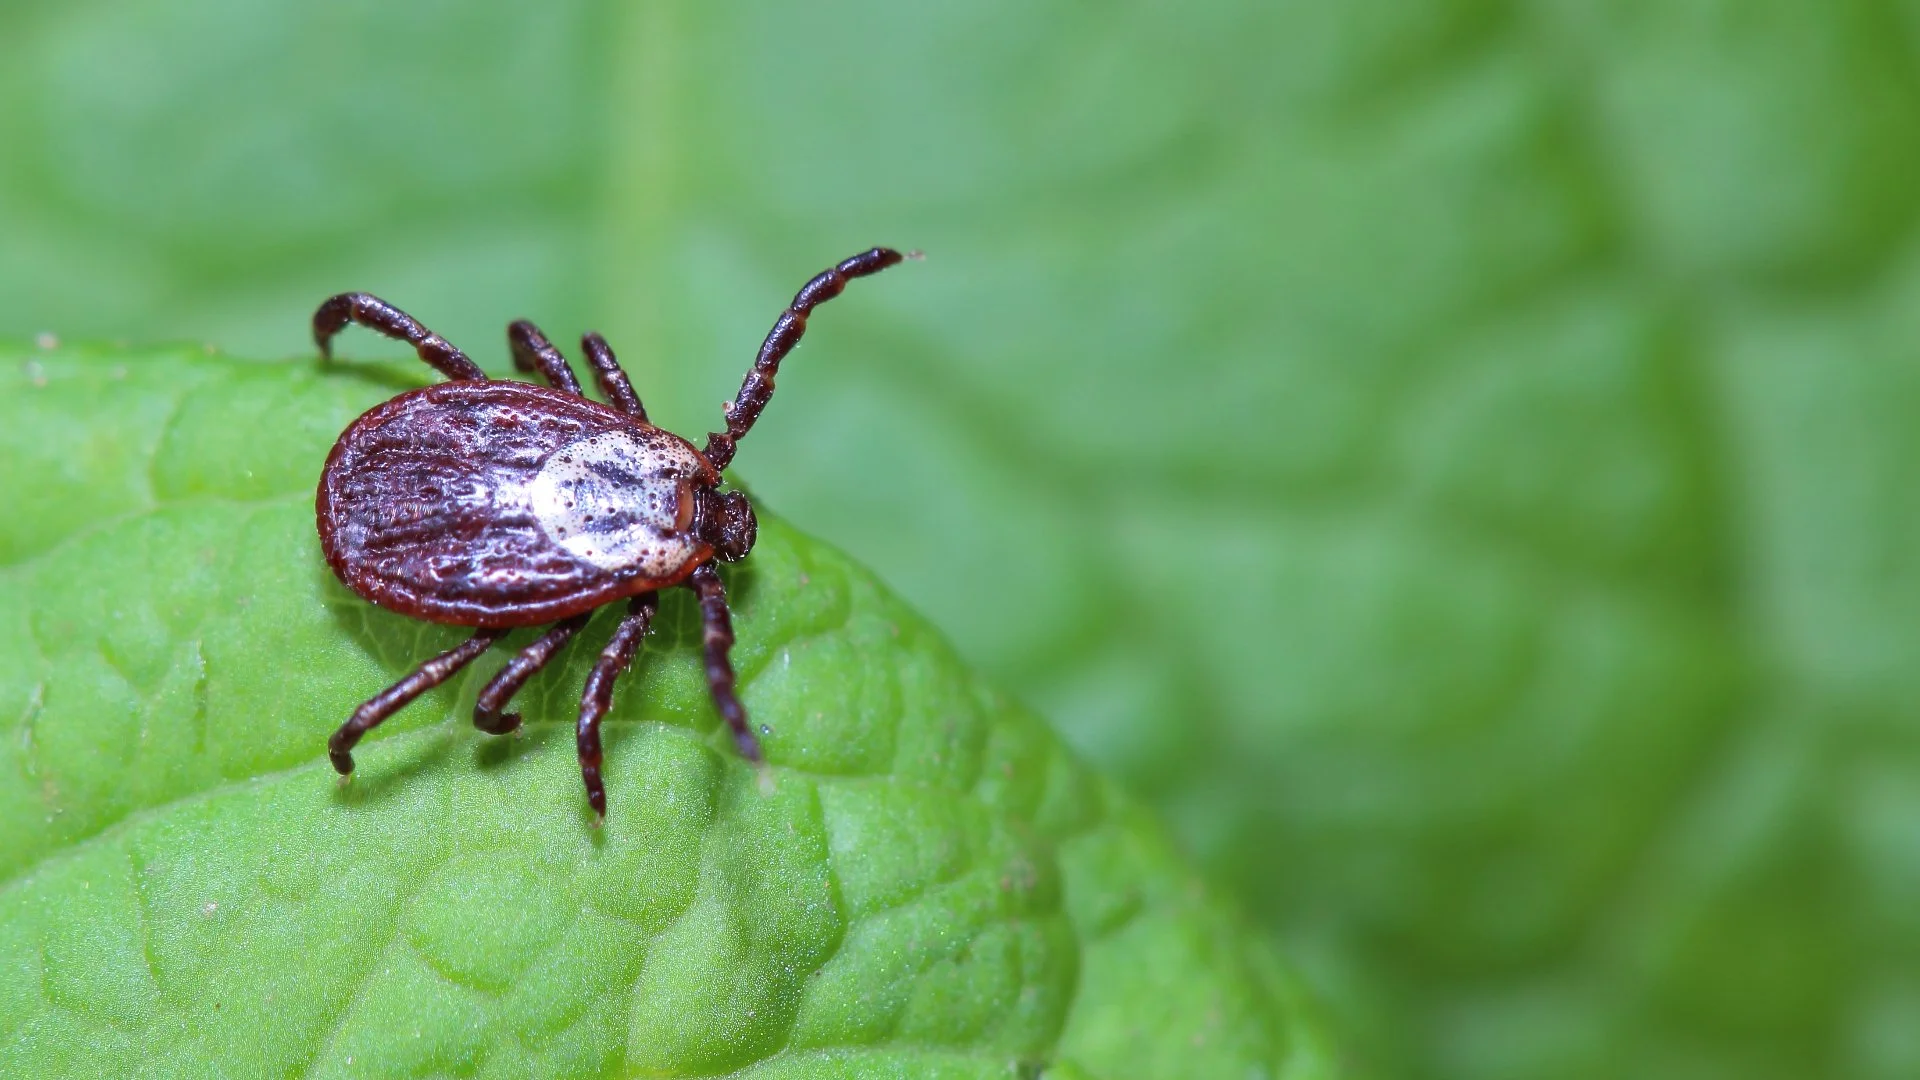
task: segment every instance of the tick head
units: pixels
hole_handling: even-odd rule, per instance
[[[693,529],[701,541],[710,545],[720,561],[733,562],[741,560],[751,551],[757,535],[757,520],[748,498],[741,492],[721,492],[714,489],[700,490]]]

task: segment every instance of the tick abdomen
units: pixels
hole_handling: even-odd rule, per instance
[[[688,536],[695,482],[712,479],[710,465],[685,441],[590,400],[523,383],[466,381],[434,385],[402,395],[368,413],[343,434],[327,464],[317,500],[323,548],[342,581],[370,600],[419,617],[463,625],[527,625],[566,617],[622,597],[676,583],[710,555],[710,548]]]

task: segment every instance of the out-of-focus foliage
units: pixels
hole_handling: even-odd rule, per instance
[[[1920,558],[1920,261],[1913,256],[1920,131],[1920,6],[1895,0],[1034,5],[181,5],[120,1],[11,6],[0,31],[0,332],[189,337],[253,352],[302,352],[304,316],[325,292],[365,287],[397,301],[498,369],[507,318],[607,331],[668,426],[703,431],[785,295],[825,261],[872,242],[926,247],[930,261],[858,287],[820,315],[739,464],[766,501],[873,564],[979,661],[1155,799],[1350,1009],[1387,1071],[1426,1076],[1899,1077],[1920,1069]]]

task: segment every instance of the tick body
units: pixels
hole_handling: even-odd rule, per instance
[[[314,338],[325,356],[333,336],[352,321],[406,342],[450,380],[405,393],[367,411],[343,432],[324,466],[316,501],[318,530],[328,564],[349,588],[375,604],[424,620],[476,628],[473,638],[435,657],[357,709],[329,740],[330,761],[343,776],[353,771],[352,749],[363,735],[421,694],[451,677],[514,627],[551,624],[479,693],[473,722],[483,731],[500,735],[518,728],[521,717],[505,710],[513,695],[582,628],[595,608],[624,600],[628,611],[587,678],[577,724],[578,755],[590,805],[598,816],[606,813],[599,725],[611,702],[614,682],[632,661],[657,609],[659,590],[686,586],[700,598],[707,679],[715,704],[743,757],[758,764],[762,752],[736,694],[729,654],[734,635],[717,562],[744,559],[753,545],[757,522],[744,494],[721,490],[723,471],[772,394],[778,365],[805,332],[808,313],[856,279],[900,262],[901,253],[874,247],[812,278],[776,322],[725,415],[725,430],[710,434],[703,449],[648,423],[644,408],[604,339],[589,333],[581,341],[607,405],[588,399],[561,353],[530,322],[511,323],[507,334],[517,369],[541,373],[548,385],[489,379],[466,355],[398,309],[366,294],[341,294],[324,302],[313,317]]]

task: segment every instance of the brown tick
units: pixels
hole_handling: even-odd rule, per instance
[[[365,293],[340,294],[325,301],[313,316],[313,334],[324,358],[332,338],[351,321],[413,345],[421,359],[451,380],[402,394],[362,414],[340,436],[325,465],[317,493],[317,525],[325,557],[342,582],[368,601],[418,619],[476,628],[469,640],[439,655],[359,707],[328,741],[330,761],[343,777],[353,771],[352,749],[368,731],[460,670],[515,627],[552,624],[502,668],[477,696],[473,724],[492,735],[515,731],[522,719],[505,709],[518,689],[584,627],[594,609],[625,598],[628,610],[586,679],[577,724],[578,755],[589,802],[598,817],[606,813],[599,728],[618,676],[628,667],[657,610],[659,590],[682,584],[696,594],[703,615],[705,672],[716,707],[743,758],[760,764],[762,751],[737,695],[729,654],[734,639],[726,596],[713,560],[738,561],[751,551],[758,524],[745,494],[721,490],[723,472],[773,393],[778,365],[802,337],[811,310],[840,293],[850,279],[870,275],[903,260],[895,250],[875,247],[811,278],[779,317],[725,414],[725,431],[709,434],[704,450],[652,424],[608,344],[596,333],[581,342],[607,405],[586,398],[568,362],[531,322],[515,321],[507,330],[513,361],[519,371],[540,373],[549,386],[491,379],[465,354],[397,308]]]

